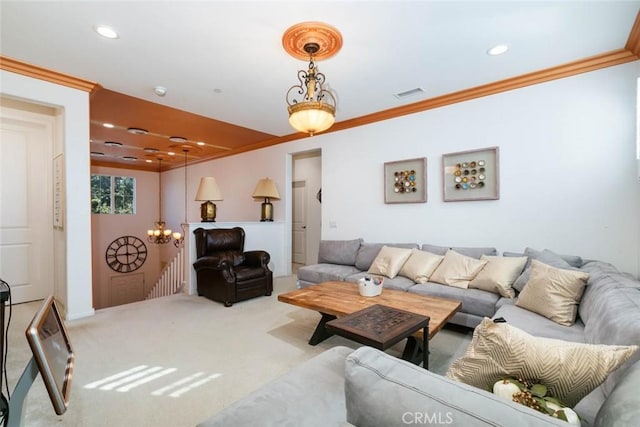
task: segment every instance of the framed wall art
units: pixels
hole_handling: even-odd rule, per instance
[[[499,200],[499,147],[493,147],[481,149],[446,154],[442,155],[443,171],[443,198],[444,202],[456,201]]]
[[[425,203],[427,200],[427,182],[426,178],[427,166],[427,158],[418,158],[384,163],[384,199],[386,204],[401,203]]]

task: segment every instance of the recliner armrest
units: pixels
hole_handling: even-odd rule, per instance
[[[196,271],[205,268],[217,270],[222,270],[231,268],[233,265],[233,261],[225,257],[215,256],[203,256],[205,257],[198,258],[193,265]]]
[[[243,264],[247,266],[268,268],[268,264],[270,261],[270,256],[268,252],[260,250],[256,250],[252,251],[248,251],[244,253],[245,260]]]

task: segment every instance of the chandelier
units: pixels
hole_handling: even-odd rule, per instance
[[[342,37],[338,30],[326,24],[315,22],[307,22],[295,25],[287,30],[283,36],[283,46],[290,55],[296,58],[309,60],[308,70],[298,70],[298,78],[299,84],[293,85],[287,92],[286,97],[289,115],[289,122],[294,129],[312,136],[329,128],[335,123],[336,100],[333,94],[325,88],[325,75],[318,71],[315,61],[319,58],[330,58],[342,47]]]
[[[165,229],[166,223],[162,219],[162,190],[161,183],[162,161],[162,157],[158,157],[159,167],[159,217],[158,221],[154,222],[154,229],[149,229],[147,232],[147,240],[149,243],[160,244],[164,244],[169,243],[173,238],[171,229]],[[179,234],[178,232],[173,234]]]

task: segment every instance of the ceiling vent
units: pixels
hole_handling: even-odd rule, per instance
[[[425,93],[423,92],[425,91],[421,88],[415,88],[406,91],[394,94],[394,98],[395,97],[399,99],[402,99],[413,96],[414,96]]]

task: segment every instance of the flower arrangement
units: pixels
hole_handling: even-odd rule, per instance
[[[548,387],[542,384],[520,378],[516,379],[508,377],[494,383],[491,391],[495,394],[506,399],[516,402],[548,415],[567,421],[570,424],[580,426],[581,424],[579,417],[573,410],[561,402],[558,398],[551,396]]]

